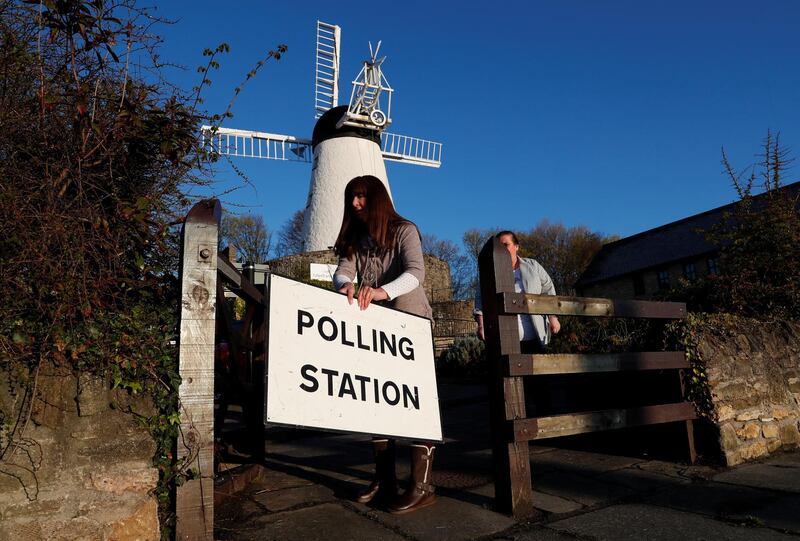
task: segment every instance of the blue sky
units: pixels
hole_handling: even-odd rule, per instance
[[[585,225],[595,231],[626,236],[733,201],[736,194],[722,173],[720,150],[723,145],[737,168],[752,163],[768,128],[781,133],[781,141],[798,156],[800,143],[800,1],[623,1],[395,2],[241,1],[227,3],[200,1],[162,3],[156,12],[179,22],[160,29],[166,41],[162,56],[191,68],[170,76],[188,88],[196,84],[202,49],[226,42],[232,46],[204,99],[210,111],[223,111],[238,83],[258,59],[280,42],[289,46],[281,61],[267,65],[244,89],[226,126],[309,138],[313,127],[315,29],[316,19],[342,26],[341,94],[349,99],[350,85],[368,52],[367,41],[383,40],[384,72],[394,90],[391,131],[443,142],[443,164],[440,170],[388,162],[387,169],[397,209],[426,232],[458,242],[466,229],[496,227],[528,229],[544,218],[570,226]],[[223,197],[223,203],[237,211],[261,214],[274,231],[306,203],[310,165],[240,158],[235,162],[255,184]],[[239,182],[230,170],[222,166],[217,176],[220,191]],[[790,180],[799,180],[798,165],[791,171]]]

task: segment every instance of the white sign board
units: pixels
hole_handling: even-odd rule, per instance
[[[337,265],[335,264],[310,263],[310,279],[315,280],[332,282]],[[354,280],[354,284],[358,281]]]
[[[273,423],[430,441],[442,441],[442,434],[434,362],[431,325],[429,319],[374,305],[361,312],[356,302],[348,305],[347,296],[271,274],[269,292],[266,422]]]

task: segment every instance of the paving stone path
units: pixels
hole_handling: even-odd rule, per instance
[[[800,451],[781,453],[761,462],[728,469],[706,465],[694,465],[578,448],[531,446],[535,515],[522,523],[492,510],[493,489],[489,445],[488,406],[481,386],[451,385],[439,392],[446,398],[442,404],[446,444],[437,449],[434,479],[439,497],[436,505],[399,518],[370,506],[354,503],[352,497],[368,480],[372,465],[368,437],[284,429],[267,430],[267,456],[264,468],[247,470],[252,478],[230,494],[218,493],[215,511],[215,538],[221,540],[273,540],[292,541],[385,539],[430,541],[503,539],[548,541],[575,540],[800,540]],[[398,474],[402,479],[408,475],[408,463],[402,446],[399,450]],[[231,486],[233,474],[220,476],[220,486]]]

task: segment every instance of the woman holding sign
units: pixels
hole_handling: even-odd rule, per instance
[[[398,215],[382,181],[373,176],[362,176],[351,179],[345,190],[344,215],[341,228],[334,247],[339,263],[333,278],[335,288],[341,293],[346,294],[350,303],[357,302],[361,310],[366,310],[371,303],[377,303],[431,319],[432,311],[422,287],[425,271],[419,231],[413,223]],[[431,483],[434,446],[428,443],[411,445],[411,477],[407,491],[398,498],[395,468],[395,439],[375,438],[373,444],[376,467],[372,482],[357,498],[360,503],[379,501],[388,505],[388,510],[394,514],[403,514],[433,504],[435,500],[434,488]],[[357,274],[359,285],[357,293],[353,282]]]

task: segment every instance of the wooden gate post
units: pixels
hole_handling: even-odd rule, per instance
[[[484,246],[479,255],[478,262],[487,358],[489,365],[489,386],[490,416],[495,489],[495,507],[499,511],[511,514],[516,518],[522,518],[533,514],[532,488],[528,441],[513,442],[510,421],[527,418],[522,377],[507,377],[507,363],[504,367],[503,355],[520,354],[520,340],[516,315],[497,315],[501,312],[498,300],[498,292],[514,292],[514,281],[510,254],[498,239],[492,238]]]
[[[187,482],[176,489],[176,537],[181,540],[212,540],[214,520],[213,504],[214,480],[213,458],[214,392],[214,358],[217,291],[217,249],[221,206],[218,200],[206,200],[196,204],[188,214],[183,227],[181,270],[181,290],[179,372],[182,380],[179,390],[181,421],[177,449],[178,459],[189,457],[189,467],[198,471],[198,478]]]
[[[265,321],[266,317],[266,308],[263,303],[265,297],[268,275],[264,275],[265,282],[261,287],[254,286],[262,295],[262,300],[259,302],[251,298],[246,299],[246,322],[244,332],[250,347],[247,352],[248,366],[248,380],[251,385],[250,395],[247,399],[246,416],[246,424],[252,444],[252,459],[257,463],[263,463],[265,455],[264,427],[265,411],[265,373],[266,351],[265,343],[266,337]],[[242,279],[255,286],[255,263],[248,262],[243,265]]]

